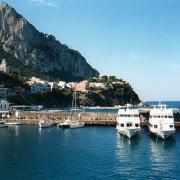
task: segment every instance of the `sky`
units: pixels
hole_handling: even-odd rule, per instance
[[[13,7],[40,31],[46,33],[54,35],[60,42],[66,44],[70,47],[77,50],[87,59],[88,63],[98,70],[101,75],[114,75],[129,82],[143,101],[152,100],[180,100],[180,0],[90,0],[3,0]]]

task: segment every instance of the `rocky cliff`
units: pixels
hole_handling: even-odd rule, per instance
[[[54,36],[41,33],[22,16],[18,13],[6,3],[0,3],[0,49],[6,53],[7,53],[13,58],[13,63],[9,60],[9,66],[13,68],[13,64],[18,64],[20,64],[24,68],[28,67],[29,71],[35,73],[32,75],[48,76],[54,78],[59,78],[63,80],[79,80],[86,79],[93,76],[99,76],[99,73],[88,64],[83,56],[79,52],[72,49],[56,40]],[[14,61],[18,61],[16,63]]]

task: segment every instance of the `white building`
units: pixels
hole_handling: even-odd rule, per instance
[[[49,86],[50,86],[50,91],[52,91],[53,88],[54,86],[54,83],[53,82],[47,82],[45,84],[47,83],[48,84],[47,86],[49,91]],[[49,85],[49,86],[48,86]]]
[[[92,82],[90,82],[89,85],[90,88],[100,88],[105,89],[106,87],[104,83]]]
[[[66,85],[66,82],[62,81],[59,81],[58,83],[58,87],[61,89],[65,89]]]
[[[75,82],[70,82],[66,84],[66,88],[67,87],[70,89],[74,89],[77,83]]]
[[[32,78],[28,81],[26,82],[30,85],[31,85],[35,83],[40,84],[44,84],[45,82],[46,81],[39,79],[41,78],[31,77]]]
[[[7,68],[6,61],[7,60],[3,59],[0,65],[0,71],[6,73],[7,73]]]
[[[15,92],[11,89],[7,88],[3,86],[0,86],[0,98],[4,98],[15,95]]]
[[[9,102],[4,100],[0,100],[0,113],[1,117],[6,117],[9,113]]]
[[[31,86],[31,93],[34,94],[42,93],[51,92],[52,91],[52,87],[54,86],[52,86],[47,82],[43,83],[45,84],[35,83],[34,82]]]

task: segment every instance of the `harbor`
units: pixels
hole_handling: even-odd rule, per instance
[[[16,121],[21,122],[24,124],[26,124],[37,125],[39,121],[43,118],[52,120],[54,125],[58,125],[57,124],[62,122],[69,117],[72,116],[72,112],[67,112],[48,110],[50,111],[31,111],[33,112],[24,111],[15,113],[7,118],[3,119],[6,120],[8,122],[12,122]],[[117,112],[78,112],[77,115],[78,119],[83,122],[85,122],[85,125],[88,126],[116,126],[117,122],[116,120],[117,114]],[[149,113],[146,108],[145,110],[141,109],[140,112],[140,118],[141,126],[146,126],[149,119]],[[174,116],[175,120],[175,127],[180,127],[180,116],[179,112],[175,112]]]

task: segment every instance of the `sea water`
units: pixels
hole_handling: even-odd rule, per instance
[[[0,128],[0,179],[49,179],[86,180],[98,179],[100,180],[123,179],[180,179],[180,158],[180,131],[176,131],[173,137],[164,141],[159,139],[158,139],[156,143],[156,139],[150,135],[148,129],[142,129],[140,135],[130,140],[119,135],[115,128],[116,127],[87,127],[76,129],[61,129],[56,127],[44,129],[40,129],[36,126],[22,125],[24,126],[19,126],[4,128]]]

